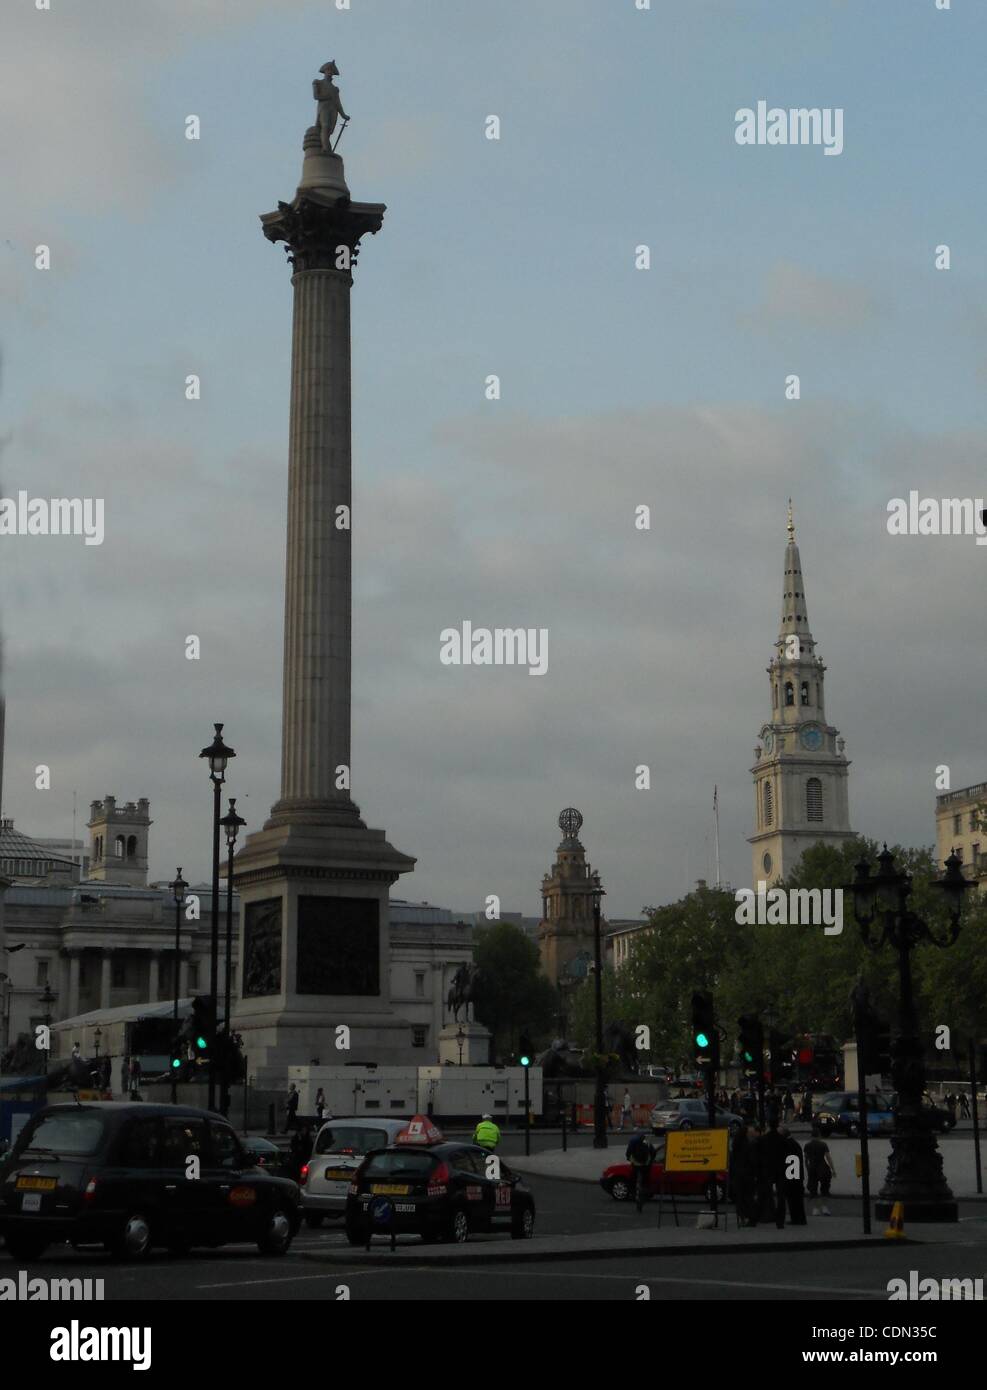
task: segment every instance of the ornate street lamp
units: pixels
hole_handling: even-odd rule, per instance
[[[231,1024],[232,933],[233,891],[233,864],[235,847],[239,830],[247,822],[235,812],[236,799],[230,797],[228,813],[220,822],[224,830],[228,849],[226,924],[224,1041],[223,1052],[225,1063],[223,1068],[221,1109],[224,1115],[228,1115],[230,1102],[229,1079]]]
[[[214,795],[213,818],[212,895],[210,954],[210,999],[212,1034],[211,1043],[215,1038],[218,997],[218,960],[219,940],[218,913],[220,846],[220,789],[225,781],[225,773],[229,760],[235,756],[234,750],[225,745],[222,738],[223,723],[214,723],[215,735],[212,744],[202,749],[199,756],[208,760]],[[216,1072],[215,1049],[214,1045],[209,1061],[208,1090],[208,1109],[214,1109],[216,1098]]]
[[[182,875],[182,868],[178,867],[175,880],[170,884],[175,910],[175,933],[173,979],[173,1049],[178,1047],[179,1021],[180,938],[182,922],[182,911],[188,886]],[[174,1065],[175,1056],[171,1056],[171,1104],[177,1104],[177,1069]]]
[[[44,990],[40,997],[40,1001],[45,1007],[45,1034],[47,1045],[44,1051],[44,1074],[47,1075],[49,1070],[50,1048],[50,1036],[51,1014],[52,1005],[56,1002],[56,995],[51,991],[50,983],[46,981]]]
[[[594,1133],[593,1148],[606,1149],[608,1145],[606,1115],[605,1081],[603,1059],[602,953],[601,944],[601,899],[604,894],[599,873],[594,871],[591,881],[591,891],[593,899],[595,1039],[597,1058],[594,1099]]]
[[[909,907],[913,878],[907,871],[895,869],[895,856],[885,845],[878,859],[878,874],[872,877],[869,863],[863,857],[855,866],[855,880],[847,887],[853,894],[853,911],[865,945],[875,953],[888,941],[897,953],[899,978],[898,1034],[892,1044],[892,1076],[897,1102],[887,1175],[875,1208],[878,1219],[889,1217],[894,1203],[904,1202],[906,1221],[957,1221],[957,1204],[944,1176],[936,1139],[923,1104],[925,1069],[911,970],[911,952],[924,940],[944,950],[953,944],[959,935],[963,894],[973,886],[962,874],[960,861],[954,852],[945,860],[945,874],[931,885],[943,893],[949,908],[950,926],[944,935],[938,934]],[[861,1125],[867,1125],[867,1114],[861,1116]]]

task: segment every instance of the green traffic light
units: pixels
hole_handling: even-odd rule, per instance
[[[743,1060],[749,1063],[753,1062],[753,1056],[751,1052],[745,1051],[743,1054]]]
[[[176,1057],[171,1059],[171,1067],[174,1069],[179,1069],[181,1066],[181,1059]]]
[[[205,1050],[207,1046],[206,1038],[200,1036],[196,1038],[196,1047],[200,1050]]]
[[[521,1056],[519,1060],[522,1067],[528,1067],[530,1064],[530,1057],[526,1055]]]
[[[708,1048],[710,1044],[707,1035],[703,1032],[696,1032],[695,1041],[698,1046],[702,1048]]]

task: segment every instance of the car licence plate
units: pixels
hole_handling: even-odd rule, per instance
[[[339,1181],[347,1181],[351,1174],[349,1170],[327,1168],[324,1173],[324,1179],[328,1181],[332,1180]]]
[[[414,1203],[395,1203],[395,1211],[399,1213],[413,1213],[416,1211],[416,1207]]]
[[[370,1189],[373,1194],[378,1195],[407,1195],[410,1191],[410,1186],[406,1184],[402,1185],[392,1184],[372,1184]]]
[[[41,1194],[36,1192],[34,1193],[27,1193],[23,1196],[21,1210],[24,1212],[39,1212],[41,1209]]]
[[[17,1190],[48,1191],[54,1191],[57,1184],[55,1178],[29,1177],[19,1177],[16,1184]]]

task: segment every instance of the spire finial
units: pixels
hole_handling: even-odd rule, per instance
[[[795,537],[795,528],[793,518],[792,498],[788,498],[788,516],[787,527],[789,539],[789,543],[794,543]]]

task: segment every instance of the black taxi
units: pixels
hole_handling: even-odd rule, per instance
[[[473,1232],[509,1231],[514,1239],[530,1238],[534,1233],[535,1205],[532,1193],[522,1178],[502,1159],[483,1148],[469,1143],[441,1142],[423,1146],[399,1143],[368,1153],[349,1186],[344,1227],[349,1244],[368,1246],[375,1235],[394,1237],[399,1234],[419,1234],[426,1241],[466,1242]]]
[[[214,1247],[233,1242],[255,1242],[263,1254],[285,1254],[301,1222],[298,1184],[262,1170],[242,1146],[234,1130],[221,1115],[181,1105],[101,1102],[53,1105],[36,1112],[0,1164],[0,1232],[9,1255],[19,1260],[38,1259],[50,1243],[97,1244],[121,1258],[141,1259],[156,1245],[180,1254],[197,1245]]]

